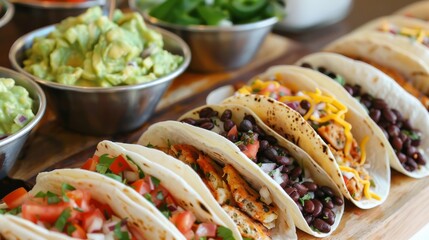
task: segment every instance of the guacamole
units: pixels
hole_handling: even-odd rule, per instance
[[[16,86],[14,80],[10,78],[0,78],[0,139],[8,135],[10,135],[16,132],[25,126],[30,120],[34,118],[34,114],[32,111],[32,105],[33,101],[30,97],[28,92],[25,88],[20,86]]]
[[[27,58],[24,62],[24,69],[30,73],[42,79],[68,85],[107,87],[121,85],[131,85],[151,81],[167,74],[179,67],[183,60],[181,56],[174,55],[163,49],[163,40],[161,34],[148,28],[139,14],[135,13],[123,13],[117,9],[114,15],[113,21],[102,15],[101,7],[95,7],[89,9],[80,16],[67,18],[58,24],[53,32],[45,37],[35,39],[31,48],[27,50]]]

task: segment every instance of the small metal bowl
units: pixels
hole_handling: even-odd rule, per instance
[[[4,26],[6,24],[10,21],[14,14],[15,9],[14,8],[13,4],[5,0],[0,0],[0,27]]]
[[[179,35],[190,47],[192,55],[192,60],[190,64],[190,69],[199,72],[216,72],[232,70],[243,66],[250,62],[258,51],[266,36],[278,21],[277,17],[274,17],[252,23],[229,26],[206,26],[200,25],[190,26],[186,26],[168,23],[160,20],[149,15],[146,10],[140,9],[137,5],[135,0],[129,0],[129,4],[130,8],[140,13],[144,18],[149,23],[166,29]]]
[[[30,48],[35,37],[45,36],[54,30],[54,26],[48,26],[29,33],[16,40],[12,46],[9,53],[9,58],[12,66],[20,72],[32,78],[40,84],[44,90],[48,99],[48,103],[53,109],[60,123],[67,128],[82,133],[92,135],[110,135],[132,131],[141,126],[152,114],[161,98],[171,82],[187,68],[191,57],[189,48],[183,40],[168,31],[156,28],[155,30],[163,36],[164,44],[164,48],[172,53],[183,56],[184,60],[180,67],[173,72],[165,76],[150,82],[133,85],[109,87],[92,87],[70,86],[44,80],[36,77],[25,71],[22,67],[26,49]]]
[[[30,122],[17,132],[1,140],[0,141],[0,179],[5,177],[14,164],[20,153],[24,144],[28,138],[29,134],[40,121],[41,120],[46,108],[46,100],[44,92],[42,90],[33,80],[26,76],[17,72],[1,67],[0,68],[0,78],[11,78],[15,80],[16,85],[22,86],[28,91],[30,96],[33,100],[33,105],[32,109],[35,116]]]

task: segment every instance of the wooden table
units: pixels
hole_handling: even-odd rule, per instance
[[[125,142],[135,142],[150,124],[167,119],[175,119],[183,113],[191,109],[204,104],[207,93],[218,86],[247,80],[258,73],[262,72],[269,66],[281,64],[290,64],[308,53],[317,51],[330,42],[369,20],[382,15],[387,15],[413,1],[407,0],[356,0],[350,14],[345,20],[330,26],[318,29],[308,30],[298,33],[290,33],[278,31],[269,35],[254,60],[246,66],[236,71],[208,74],[200,74],[188,72],[176,79],[163,98],[152,118],[140,128],[130,133],[111,136],[98,137],[82,135],[62,128],[49,108],[42,121],[30,137],[20,157],[9,175],[13,178],[20,179],[30,182],[34,181],[34,176],[39,172],[59,168],[80,166],[95,150],[96,143],[104,139]],[[388,199],[382,206],[369,210],[361,210],[348,203],[341,223],[330,239],[407,239],[422,228],[429,220],[429,210],[426,206],[426,199],[429,199],[429,179],[416,180],[405,177],[392,170],[391,192]],[[43,10],[16,5],[15,16],[7,25],[0,29],[0,66],[11,67],[7,55],[10,47],[18,37],[34,29],[57,22],[65,17],[79,14],[83,10]],[[0,193],[9,191],[14,186],[7,184],[4,179],[0,184]],[[298,230],[299,239],[313,239],[308,235]]]

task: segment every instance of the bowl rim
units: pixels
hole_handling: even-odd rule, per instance
[[[229,26],[220,26],[198,25],[188,25],[188,26],[170,23],[151,16],[147,13],[147,9],[143,10],[139,9],[136,4],[136,0],[128,0],[128,3],[131,9],[140,13],[146,21],[152,24],[166,28],[194,32],[233,32],[255,30],[255,29],[264,28],[276,24],[279,20],[276,16],[268,18],[258,21],[250,23],[242,24],[236,24]]]
[[[9,59],[13,68],[42,85],[45,86],[58,89],[83,93],[109,93],[121,91],[138,90],[138,89],[149,88],[155,85],[161,84],[172,80],[184,72],[189,65],[191,60],[191,52],[189,46],[179,37],[173,33],[155,26],[147,26],[156,31],[162,35],[164,40],[167,37],[178,44],[183,53],[183,62],[176,70],[166,75],[151,81],[137,84],[106,87],[91,87],[83,86],[67,85],[50,81],[44,80],[35,76],[34,76],[23,69],[16,59],[18,51],[24,47],[28,39],[34,40],[35,34],[43,32],[50,33],[55,29],[56,24],[54,24],[39,28],[34,30],[20,37],[14,42],[9,51]]]
[[[0,0],[0,4],[2,4],[4,5],[6,9],[5,8],[5,13],[0,19],[0,27],[2,27],[8,23],[12,18],[14,14],[15,10],[14,5],[11,3],[5,0]]]
[[[45,113],[47,102],[45,94],[40,86],[29,77],[16,71],[6,68],[0,66],[0,72],[9,74],[8,75],[16,81],[18,78],[23,81],[30,85],[30,87],[34,89],[35,95],[32,99],[35,100],[34,97],[38,98],[39,102],[34,118],[23,127],[23,128],[1,140],[0,141],[0,147],[7,145],[12,142],[26,134],[30,132],[40,121]],[[30,92],[27,88],[25,89]],[[16,84],[20,86],[20,84]]]

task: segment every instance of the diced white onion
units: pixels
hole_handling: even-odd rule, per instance
[[[87,236],[88,240],[104,240],[106,239],[104,234],[100,233],[87,233]]]
[[[262,163],[261,168],[261,170],[268,174],[270,172],[274,170],[277,164],[275,163]]]
[[[139,174],[137,172],[131,171],[125,171],[124,174],[125,180],[126,178],[129,182],[133,182],[138,180],[139,178]]]
[[[90,226],[88,226],[87,232],[91,233],[94,232],[101,230],[103,226],[103,219],[99,218],[100,217],[95,217]]]
[[[280,169],[281,168],[278,168],[274,170],[272,174],[272,176],[274,180],[275,181],[279,184],[282,184],[284,181],[283,177],[282,179],[282,175]]]
[[[354,177],[354,174],[350,172],[342,172],[343,175],[348,179],[350,179]]]
[[[259,192],[261,196],[261,201],[268,205],[270,205],[272,203],[272,199],[271,198],[270,193],[267,187],[263,186],[265,187],[262,187],[259,191]]]

